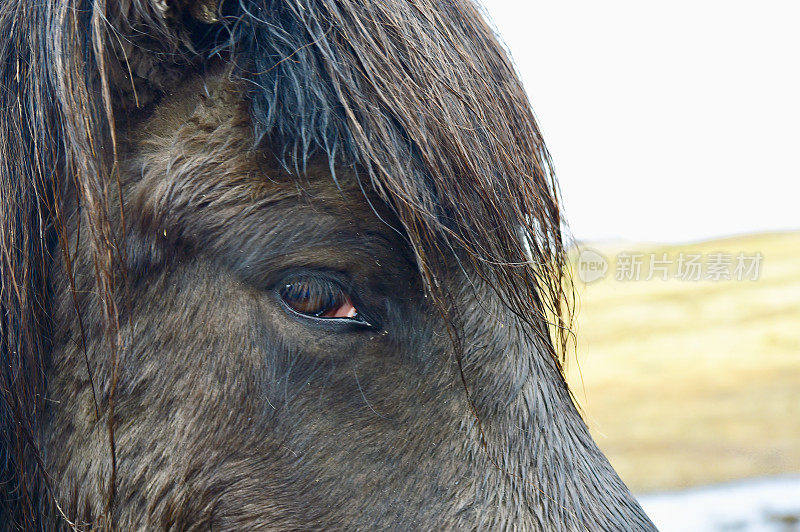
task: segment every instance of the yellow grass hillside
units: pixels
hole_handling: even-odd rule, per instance
[[[575,277],[579,300],[577,327],[577,360],[568,361],[568,378],[592,433],[619,473],[635,492],[679,488],[747,477],[800,472],[800,232],[747,236],[672,247],[645,246],[593,248],[609,261],[605,278],[589,283],[582,282],[577,270]],[[732,272],[740,252],[749,258],[761,253],[759,280],[681,280],[676,277],[679,256],[701,255],[705,273],[730,257]],[[660,273],[646,281],[652,252],[657,260],[671,261],[666,282]],[[641,264],[640,280],[616,280],[617,275],[630,276],[630,256],[637,254]],[[711,256],[721,252],[723,259]]]

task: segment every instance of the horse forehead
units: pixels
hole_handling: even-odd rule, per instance
[[[127,152],[131,163],[127,180],[137,197],[136,204],[177,208],[191,208],[196,205],[226,209],[245,208],[279,202],[312,203],[330,213],[337,212],[363,221],[374,217],[376,207],[380,211],[383,206],[366,183],[361,183],[352,167],[338,165],[334,171],[326,156],[316,156],[296,168],[290,159],[280,160],[282,149],[265,140],[256,143],[251,112],[244,87],[227,79],[223,74],[192,78],[181,88],[165,98],[143,118],[133,121],[128,132]]]
[[[183,244],[231,263],[237,271],[258,273],[270,268],[313,265],[345,270],[374,279],[373,270],[381,270],[381,277],[405,278],[417,268],[401,235],[397,219],[367,181],[350,166],[340,165],[333,170],[326,156],[313,157],[300,169],[287,169],[275,154],[281,151],[267,141],[255,143],[251,113],[243,88],[235,84],[201,80],[164,100],[128,132],[126,190],[126,218],[142,235],[153,235],[167,243]]]

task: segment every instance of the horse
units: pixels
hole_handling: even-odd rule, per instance
[[[572,291],[558,188],[549,155],[513,64],[477,5],[469,0],[5,0],[0,7],[0,253],[0,524],[7,530],[316,530],[323,529],[654,530],[652,524],[591,438],[563,376],[563,361],[571,341]]]

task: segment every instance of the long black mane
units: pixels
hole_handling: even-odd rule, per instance
[[[230,75],[246,83],[257,138],[267,137],[287,166],[299,174],[313,153],[326,153],[332,165],[352,165],[393,209],[414,251],[427,290],[446,314],[448,298],[441,287],[440,257],[452,250],[471,264],[557,360],[566,338],[570,311],[565,306],[565,263],[559,204],[549,157],[511,62],[472,1],[402,0],[240,0],[227,2],[66,0],[39,1],[5,0],[0,10],[0,295],[0,521],[30,527],[49,502],[48,481],[37,446],[47,392],[43,376],[49,357],[52,265],[59,254],[72,277],[63,208],[67,197],[79,199],[81,223],[88,227],[94,254],[97,296],[104,304],[110,357],[116,357],[118,268],[123,262],[121,239],[110,226],[109,211],[116,188],[117,131],[132,114],[143,113],[186,75],[213,60],[233,65]],[[113,421],[108,426],[113,452]]]

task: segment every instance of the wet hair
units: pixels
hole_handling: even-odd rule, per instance
[[[311,156],[327,155],[334,178],[336,166],[356,168],[364,187],[372,187],[392,209],[415,256],[425,287],[444,315],[454,316],[443,284],[444,262],[454,258],[488,283],[544,350],[559,361],[567,342],[570,318],[569,291],[560,206],[552,165],[524,91],[507,54],[477,7],[469,0],[280,0],[189,1],[133,0],[55,0],[44,2],[5,0],[0,10],[0,199],[0,521],[31,524],[47,499],[48,481],[36,445],[43,415],[46,384],[43,377],[51,342],[52,265],[59,254],[69,279],[73,278],[64,209],[68,197],[78,201],[81,221],[88,229],[98,296],[102,302],[115,380],[117,311],[124,234],[113,229],[109,210],[119,192],[116,129],[122,121],[159,98],[170,85],[213,60],[231,64],[230,76],[246,85],[256,139],[267,139],[287,168],[300,175]],[[113,454],[113,391],[109,403],[109,443]],[[457,320],[451,319],[453,341],[458,344]]]

